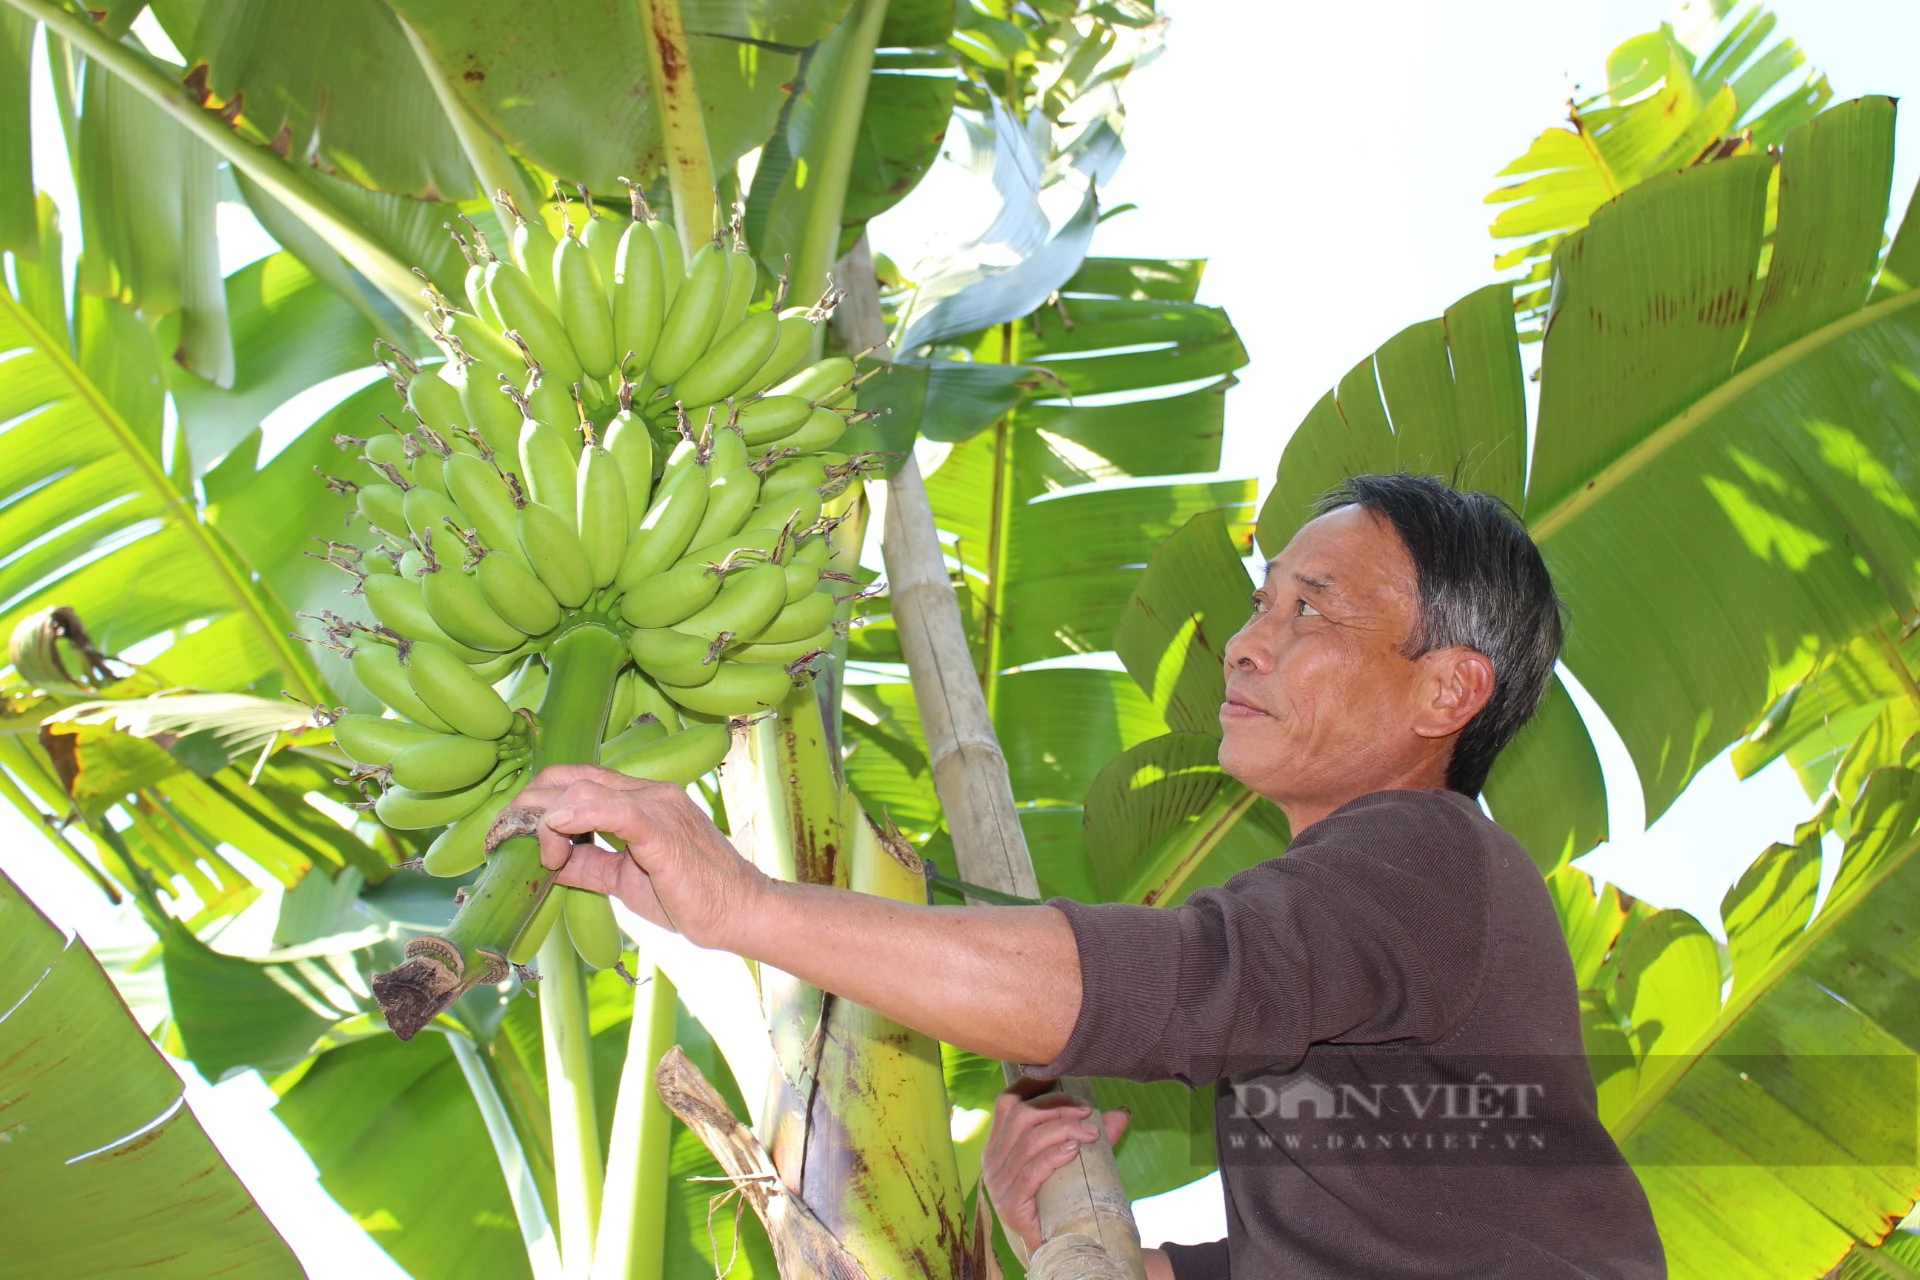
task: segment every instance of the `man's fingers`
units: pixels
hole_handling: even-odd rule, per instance
[[[1130,1113],[1123,1109],[1116,1109],[1105,1112],[1102,1117],[1109,1145],[1116,1144],[1130,1123]]]
[[[559,870],[557,881],[561,884],[611,896],[617,895],[622,870],[629,861],[626,856],[598,846],[590,845],[571,845],[570,856]]]

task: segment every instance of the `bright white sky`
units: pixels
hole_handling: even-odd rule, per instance
[[[1166,55],[1128,86],[1127,160],[1104,202],[1141,205],[1100,228],[1096,253],[1209,258],[1200,299],[1228,308],[1252,357],[1229,401],[1225,473],[1270,478],[1288,433],[1336,377],[1402,326],[1431,316],[1492,277],[1485,196],[1496,171],[1560,116],[1572,82],[1595,91],[1607,50],[1672,14],[1666,0],[1469,0],[1333,5],[1246,0],[1160,0],[1172,22]],[[1784,767],[1739,785],[1724,758],[1712,765],[1653,830],[1643,832],[1638,785],[1617,739],[1602,725],[1596,731],[1613,799],[1613,841],[1584,861],[1588,870],[1658,904],[1685,907],[1718,932],[1718,900],[1740,871],[1769,842],[1785,838],[1810,807]],[[267,1109],[272,1096],[253,1075],[210,1088],[181,1063],[193,1109],[317,1280],[371,1280],[403,1274],[318,1187],[309,1161]],[[1774,0],[1773,11],[1845,98],[1875,91],[1902,97],[1919,81],[1920,7],[1903,0]],[[10,809],[0,815],[0,867],[57,920],[100,946],[129,937],[127,924]],[[1207,1240],[1225,1234],[1218,1182],[1212,1178],[1136,1206],[1145,1242]],[[57,130],[36,128],[36,173],[71,215]],[[1903,118],[1895,183],[1896,213],[1920,173],[1920,125]],[[258,255],[239,219],[232,254],[242,261]]]

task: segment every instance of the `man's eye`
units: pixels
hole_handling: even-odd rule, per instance
[[[1264,611],[1266,607],[1266,601],[1264,597],[1258,594],[1254,594],[1250,598],[1252,609],[1256,615]]]
[[[1321,616],[1318,610],[1313,607],[1303,598],[1296,598],[1295,617]]]

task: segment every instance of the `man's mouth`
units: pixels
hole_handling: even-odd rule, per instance
[[[1267,715],[1265,711],[1234,692],[1229,691],[1225,700],[1220,706],[1219,715],[1222,720],[1229,719],[1259,717]]]

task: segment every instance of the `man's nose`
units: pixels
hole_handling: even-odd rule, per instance
[[[1229,638],[1222,652],[1224,669],[1229,673],[1235,670],[1259,674],[1271,669],[1271,652],[1260,633],[1258,617],[1250,619]]]

